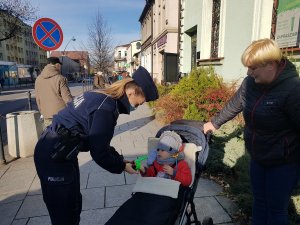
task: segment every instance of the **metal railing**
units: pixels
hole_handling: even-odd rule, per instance
[[[16,88],[20,88],[24,87],[26,88],[30,87],[34,87],[34,82],[27,79],[19,79],[17,80],[19,81],[15,81],[18,79],[11,79],[10,80],[9,79],[7,83],[2,86],[2,90],[8,90]]]
[[[82,92],[84,92],[89,91],[93,89],[93,78],[90,76],[85,78],[82,80]]]

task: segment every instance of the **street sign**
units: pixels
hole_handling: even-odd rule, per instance
[[[63,33],[61,27],[53,20],[49,18],[42,18],[38,20],[37,20],[34,25],[32,29],[32,34],[35,41],[38,46],[45,50],[49,51],[54,50],[60,47],[63,41]]]

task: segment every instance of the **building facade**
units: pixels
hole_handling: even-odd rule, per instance
[[[179,7],[178,0],[156,0],[153,6],[153,38],[152,42],[153,50],[153,78],[160,83],[169,82],[174,82],[178,81],[178,13]]]
[[[0,76],[4,76],[6,85],[14,85],[20,83],[21,79],[27,79],[32,81],[41,70],[43,69],[47,62],[47,55],[46,51],[37,46],[33,39],[31,31],[32,27],[20,21],[22,25],[25,32],[14,37],[0,42],[0,61],[2,61],[0,68]],[[5,20],[5,17],[0,17],[0,29],[2,32],[6,30],[9,25]]]
[[[55,57],[59,57],[61,62],[63,63],[62,68],[62,74],[67,77],[71,79],[76,79],[80,77],[85,76],[90,73],[90,62],[89,55],[87,51],[52,51],[50,55],[50,56]]]
[[[127,73],[128,71],[130,75],[137,69],[140,64],[140,60],[138,52],[139,53],[141,49],[141,41],[139,40],[135,41],[132,41],[128,47],[127,50]]]
[[[153,0],[146,0],[146,3],[141,15],[139,19],[139,21],[141,25],[141,66],[142,66],[148,70],[151,75],[152,75],[153,67],[152,60],[153,48],[152,44],[153,36],[153,5],[155,1]]]
[[[160,83],[171,82],[178,81],[178,16],[179,4],[178,0],[147,0],[140,19],[142,34],[141,65],[145,67],[152,75],[155,82]]]
[[[242,0],[232,0],[228,1],[214,0],[180,0],[180,13],[179,64],[179,69],[181,74],[188,74],[194,67],[205,66],[214,66],[217,73],[223,77],[225,81],[235,81],[246,76],[247,69],[241,64],[241,55],[245,49],[252,41],[263,38],[275,38],[276,32],[276,15],[278,4],[294,0],[256,0],[250,1]]]
[[[127,50],[130,45],[131,44],[126,44],[124,45],[116,46],[114,52],[114,70],[117,71],[127,71],[128,64],[127,63]]]

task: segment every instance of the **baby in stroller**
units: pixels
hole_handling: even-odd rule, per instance
[[[183,150],[184,146],[181,138],[176,132],[172,131],[165,131],[161,135],[156,148],[151,150],[148,157],[147,163],[149,166],[148,168],[141,165],[140,170],[141,175],[145,177],[158,177],[170,179],[173,179],[180,182],[182,186],[189,186],[192,181],[192,177],[191,170],[188,165],[186,161],[184,161],[184,154]]]
[[[194,202],[194,195],[209,152],[209,148],[208,143],[209,137],[203,134],[203,123],[197,121],[179,120],[160,129],[155,137],[148,138],[148,147],[149,153],[147,167],[140,166],[141,175],[137,179],[136,184],[134,185],[132,197],[127,200],[115,213],[107,222],[105,225],[184,225],[188,224],[205,225],[213,225],[213,220],[209,217],[205,217],[202,223],[198,220]]]

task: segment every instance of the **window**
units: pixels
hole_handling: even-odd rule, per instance
[[[0,60],[3,60],[3,55],[4,54],[0,53]]]
[[[212,21],[211,40],[211,58],[218,58],[219,42],[219,38],[220,20],[220,11],[221,1],[219,0],[213,0],[212,15]]]
[[[272,17],[271,30],[270,38],[274,40],[275,40],[276,29],[277,15],[278,4],[278,0],[274,0],[273,3]]]
[[[196,67],[196,59],[197,43],[197,30],[192,33],[191,34],[191,69],[192,69]]]

